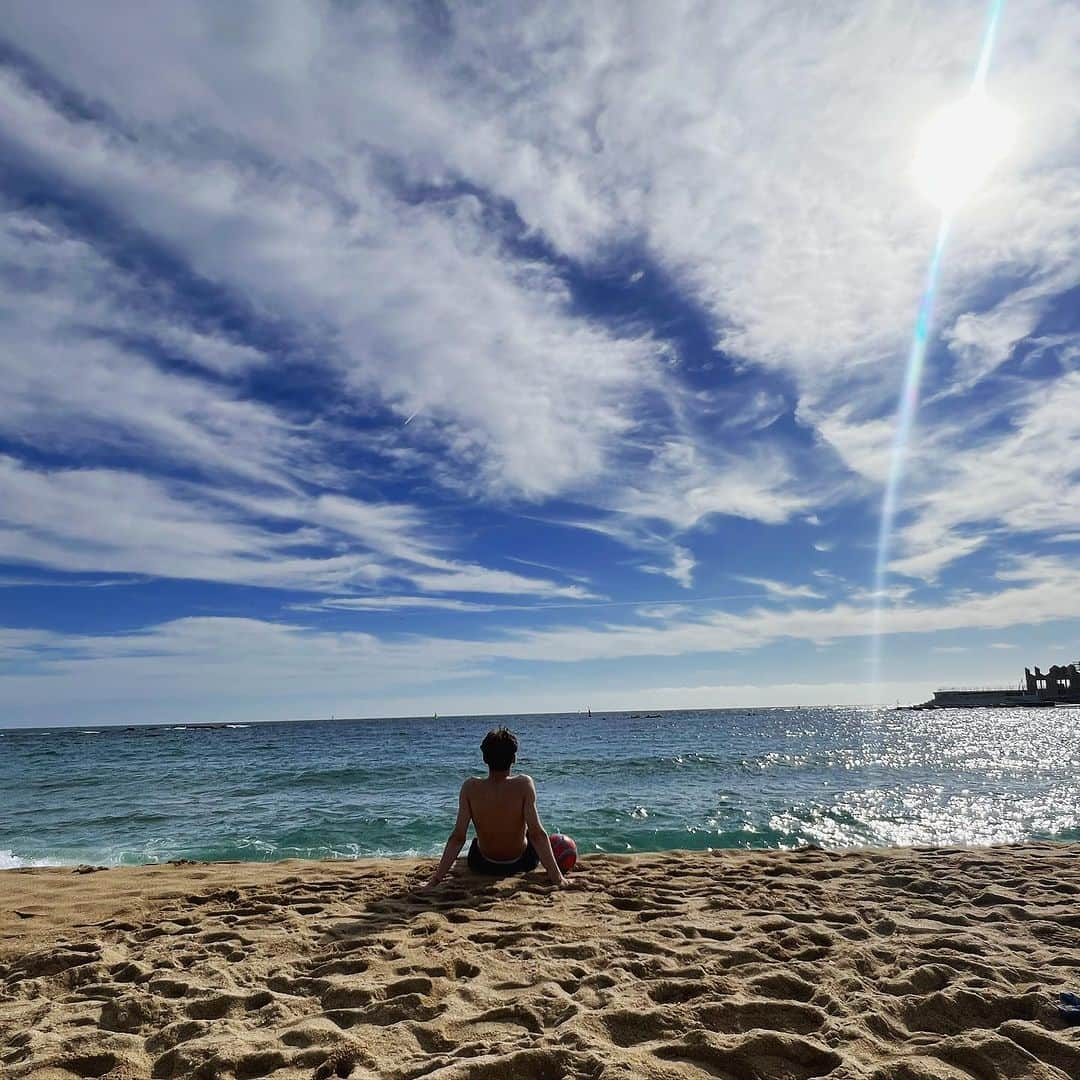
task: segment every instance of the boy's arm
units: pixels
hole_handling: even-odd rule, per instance
[[[459,794],[459,804],[456,822],[447,842],[437,869],[423,886],[422,890],[433,888],[445,877],[459,854],[467,838],[468,827],[471,819],[471,808],[468,801],[467,789],[470,781],[464,782]]]
[[[550,881],[553,885],[562,886],[568,884],[556,862],[548,835],[539,817],[536,802],[536,793],[535,786],[531,778],[527,778],[524,810],[529,840],[537,852],[541,862],[547,872]]]

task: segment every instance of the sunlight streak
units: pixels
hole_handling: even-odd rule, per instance
[[[896,419],[889,469],[881,507],[874,573],[870,668],[871,684],[875,689],[881,685],[885,626],[886,590],[893,529],[911,434],[918,407],[921,382],[945,247],[952,217],[952,209],[945,209],[942,213],[917,317]],[[983,93],[1003,6],[1005,0],[992,0],[971,90],[972,94]]]

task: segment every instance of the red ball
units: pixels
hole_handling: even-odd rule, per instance
[[[562,834],[556,833],[550,835],[549,839],[556,862],[563,873],[571,871],[576,864],[578,856],[576,844],[572,837]]]

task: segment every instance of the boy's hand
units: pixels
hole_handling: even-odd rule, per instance
[[[430,893],[439,884],[441,879],[434,875],[432,875],[429,879],[417,888],[416,892],[423,894]]]
[[[558,877],[556,878],[549,876],[549,883],[556,888],[565,888],[569,883],[566,877],[560,873]]]

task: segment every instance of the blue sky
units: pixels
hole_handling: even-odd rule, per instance
[[[1080,72],[1080,11],[1065,1],[1006,5],[987,89],[1016,122],[1012,149],[952,223],[883,598],[883,677],[869,685],[876,531],[907,354],[940,215],[912,183],[912,158],[926,118],[969,90],[988,9],[981,3],[494,5],[192,2],[170,16],[144,3],[35,3],[6,5],[0,59],[0,725],[921,700],[938,684],[1015,683],[1025,664],[1063,662],[1080,655]]]

